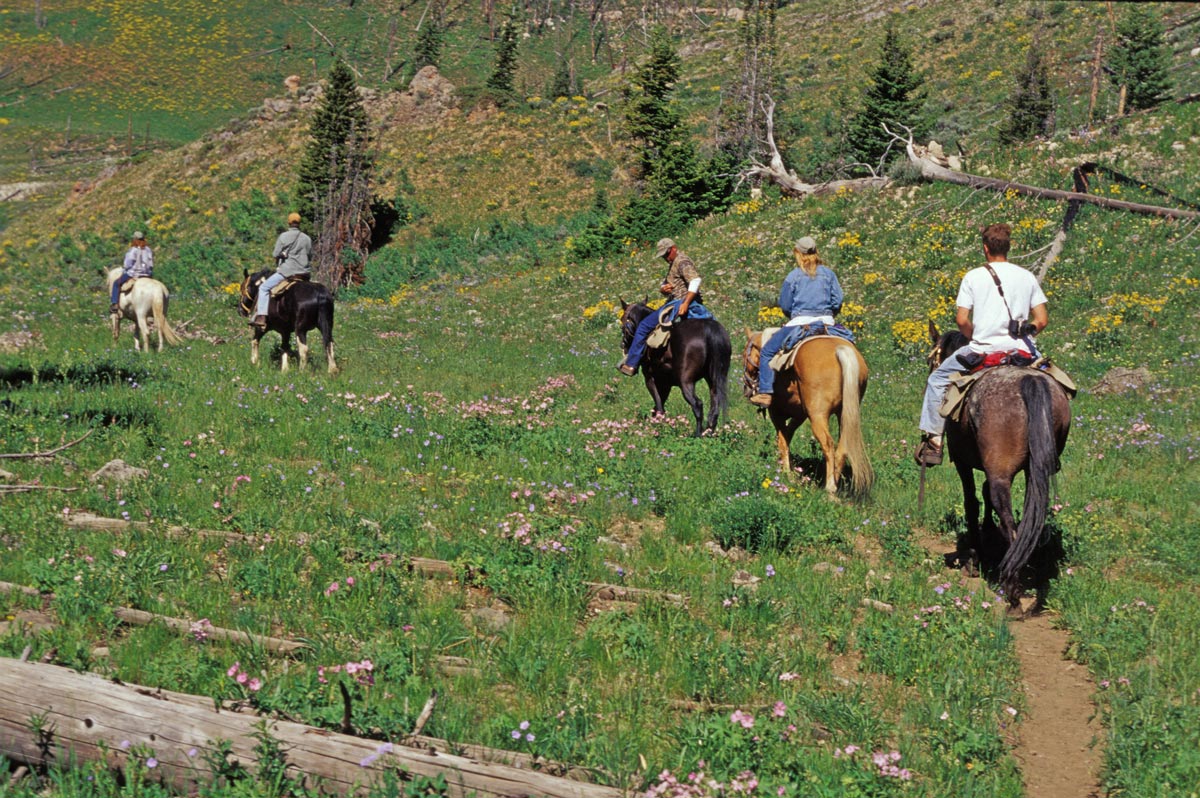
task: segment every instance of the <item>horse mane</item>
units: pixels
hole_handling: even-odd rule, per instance
[[[939,344],[941,355],[943,359],[956,351],[960,348],[969,344],[969,339],[960,331],[956,329],[946,331],[940,338]]]

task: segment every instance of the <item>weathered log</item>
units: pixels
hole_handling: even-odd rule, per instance
[[[1015,193],[1040,199],[1061,200],[1090,204],[1107,208],[1174,219],[1200,219],[1200,211],[1169,208],[1119,200],[1082,192],[1050,189],[951,170],[917,154],[910,138],[905,145],[910,161],[918,167],[922,176],[927,180],[946,182],[973,188],[1004,192],[1011,191]]]
[[[146,767],[131,751],[151,751],[156,762],[153,774],[181,792],[212,777],[203,767],[205,753],[213,753],[216,741],[229,741],[231,756],[254,770],[257,725],[262,721],[255,716],[219,711],[197,698],[126,684],[114,684],[92,674],[78,674],[66,668],[0,659],[0,755],[32,767],[106,759],[110,764]],[[342,794],[361,795],[382,768],[395,765],[414,775],[446,778],[451,796],[501,796],[536,795],[551,798],[616,798],[625,794],[619,789],[588,784],[506,765],[486,763],[469,757],[426,751],[358,738],[287,721],[269,722],[269,733],[280,742],[292,769],[319,779],[326,788]],[[29,717],[39,717],[47,739],[39,739],[29,729]]]
[[[256,634],[209,625],[205,625],[204,630],[205,637],[217,640],[230,641],[244,645],[252,645],[259,646],[272,653],[288,655],[308,648],[307,644],[301,642]],[[117,607],[113,611],[116,617],[124,623],[137,626],[147,626],[159,622],[169,629],[181,634],[190,634],[193,630],[193,623],[189,621],[131,608]]]
[[[58,453],[76,445],[84,440],[92,434],[96,429],[92,428],[81,437],[52,449],[43,452],[21,453],[0,453],[0,459],[33,459],[53,456]]]
[[[154,528],[149,522],[133,522],[122,519],[105,517],[86,512],[74,512],[62,516],[64,523],[70,527],[100,531],[123,531],[131,529],[144,530]],[[231,542],[250,542],[256,540],[252,536],[220,530],[194,529],[176,525],[166,526],[166,535],[173,537],[215,537]]]
[[[683,595],[648,589],[600,583],[584,582],[585,586],[593,597],[608,601],[631,601],[635,602],[658,601],[686,608],[688,604],[688,598]]]

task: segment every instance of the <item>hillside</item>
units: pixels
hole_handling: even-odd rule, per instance
[[[1200,285],[1195,224],[1083,206],[1045,280],[1051,323],[1039,342],[1080,384],[1049,529],[1064,550],[1042,618],[1009,622],[992,587],[943,562],[966,525],[954,469],[929,469],[923,509],[912,454],[931,323],[949,326],[959,276],[979,259],[978,225],[999,220],[1014,225],[1013,261],[1038,265],[1064,219],[1066,204],[905,178],[881,190],[788,200],[769,186],[676,236],[704,274],[706,299],[735,342],[729,411],[715,437],[696,440],[677,392],[657,421],[640,380],[619,378],[619,302],[653,291],[663,266],[642,241],[601,262],[579,261],[570,244],[601,188],[616,205],[632,193],[617,96],[642,39],[638,23],[611,17],[611,62],[599,64],[577,99],[535,96],[552,59],[521,79],[530,99],[503,111],[469,102],[486,68],[480,26],[459,25],[445,73],[464,102],[455,109],[419,102],[383,82],[363,81],[379,139],[380,191],[422,211],[369,261],[367,286],[342,293],[334,325],[341,374],[278,372],[278,352],[250,367],[248,334],[228,292],[245,268],[261,267],[284,215],[311,108],[311,85],[289,96],[274,81],[294,66],[291,49],[235,102],[260,108],[227,122],[220,102],[132,157],[121,150],[119,114],[88,135],[114,152],[13,214],[1,236],[0,453],[35,453],[90,436],[54,457],[5,458],[0,520],[0,581],[44,592],[0,591],[0,656],[41,660],[340,731],[347,689],[355,734],[400,744],[436,690],[426,734],[576,765],[601,784],[660,795],[731,795],[753,781],[761,794],[893,796],[1183,796],[1200,781],[1200,646],[1197,642],[1197,289]],[[817,166],[891,19],[916,45],[943,143],[963,149],[970,172],[1069,189],[1074,166],[1097,163],[1091,193],[1190,208],[1200,161],[1200,104],[1176,101],[1116,121],[1113,87],[1102,84],[1094,124],[1087,125],[1093,38],[1109,22],[1104,4],[938,3],[810,2],[781,9],[781,144],[794,167]],[[769,423],[738,396],[745,331],[769,320],[793,240],[811,234],[848,295],[843,313],[871,370],[863,423],[877,482],[866,498],[824,496],[818,451],[805,426],[791,448],[797,471],[781,472]],[[144,356],[108,334],[98,269],[119,259],[131,229],[147,229],[186,344]],[[671,16],[685,58],[677,98],[702,143],[737,64],[738,25],[713,11]],[[994,135],[1020,49],[1036,35],[1052,38],[1060,126],[1051,139],[1001,149]],[[135,727],[108,741],[112,766],[80,771],[122,797],[148,785],[166,738]],[[391,5],[285,3],[286,17],[368,32],[354,45],[378,75],[388,26],[350,24]],[[1031,628],[1048,635],[1042,672],[1078,674],[1082,695],[1050,717],[1040,713],[1024,635]],[[1195,92],[1194,12],[1166,3],[1178,98]],[[305,642],[295,659],[207,637],[202,622]],[[1096,717],[1094,761],[1078,750],[1046,755],[1044,736]],[[51,767],[8,788],[13,796],[92,794]],[[197,624],[191,635],[115,622],[113,607],[132,607]],[[63,118],[32,111],[6,128],[33,142]],[[148,471],[127,485],[88,478],[115,457]],[[67,525],[87,513],[149,524],[114,531]],[[601,597],[587,583],[651,590],[649,600]],[[19,717],[0,736],[4,756],[32,723]],[[444,581],[423,576],[414,558],[445,560]],[[246,795],[273,795],[264,775],[241,782]],[[126,3],[89,3],[96,25]],[[1073,793],[1047,786],[1047,774],[1070,773]],[[209,533],[171,537],[173,525]],[[3,35],[31,36],[28,20]],[[249,1],[228,9],[264,14]]]

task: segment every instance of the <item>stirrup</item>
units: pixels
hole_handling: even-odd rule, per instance
[[[934,443],[930,436],[924,437],[914,453],[914,459],[918,465],[927,466],[935,466],[940,465],[943,461],[943,446],[939,444]]]
[[[749,402],[753,405],[760,408],[767,408],[771,405],[772,399],[772,394],[759,392],[750,397],[749,398]]]

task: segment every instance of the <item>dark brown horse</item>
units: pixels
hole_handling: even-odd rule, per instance
[[[256,365],[259,361],[259,343],[267,330],[278,332],[281,336],[283,350],[281,370],[288,370],[288,356],[291,349],[291,334],[295,333],[299,346],[299,360],[302,371],[306,366],[308,356],[307,333],[314,328],[320,332],[324,345],[329,375],[339,371],[334,357],[333,338],[333,297],[323,284],[304,281],[290,287],[281,295],[270,299],[266,329],[255,329],[252,344],[251,362]],[[266,269],[253,274],[245,272],[240,291],[239,312],[244,316],[250,316],[255,308],[259,286],[274,270]]]
[[[782,468],[790,474],[790,443],[797,429],[808,419],[814,436],[822,448],[826,465],[825,490],[834,495],[843,468],[848,464],[851,470],[851,488],[857,494],[865,493],[873,483],[874,473],[866,453],[862,432],[861,401],[866,389],[868,377],[867,364],[851,341],[831,336],[822,336],[804,341],[797,353],[791,368],[779,373],[768,414],[775,428]],[[747,398],[757,392],[757,369],[770,366],[760,363],[761,333],[747,330],[747,344],[743,357],[745,372],[743,386]],[[839,435],[836,444],[830,431],[830,417],[838,418]]]
[[[731,359],[731,341],[724,327],[714,319],[681,319],[671,324],[669,341],[666,347],[659,349],[648,349],[640,365],[647,389],[654,402],[654,414],[661,414],[672,387],[678,386],[696,418],[695,437],[715,430],[721,413],[725,410],[728,373]],[[622,350],[627,352],[639,323],[653,310],[644,303],[628,304],[621,299]],[[699,380],[707,381],[710,394],[710,407],[705,420],[703,403],[697,395],[695,387]]]
[[[969,563],[991,567],[988,543],[981,537],[980,504],[975,491],[974,470],[983,471],[984,528],[995,530],[994,514],[999,516],[1001,540],[990,548],[1004,551],[998,565],[999,583],[1013,609],[1018,606],[1022,591],[1020,574],[1044,540],[1051,479],[1060,467],[1059,459],[1067,440],[1071,418],[1069,397],[1065,389],[1045,372],[1029,367],[999,366],[986,369],[967,394],[959,421],[947,420],[945,431],[946,447],[962,483],[967,527],[966,553]],[[930,333],[934,346],[929,358],[931,370],[968,341],[958,330],[940,335],[931,322]],[[1013,515],[1011,490],[1016,473],[1025,473],[1024,503],[1019,525]],[[1045,598],[1045,579],[1037,585],[1039,608]]]

